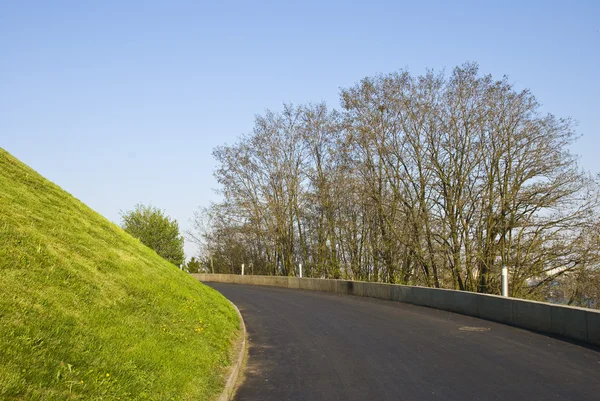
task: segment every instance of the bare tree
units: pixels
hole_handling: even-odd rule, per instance
[[[447,74],[430,71],[419,77],[404,71],[369,78],[341,91],[341,111],[329,110],[323,103],[299,106],[284,105],[283,111],[257,116],[253,132],[231,145],[217,148],[214,153],[218,166],[215,174],[221,186],[224,202],[211,208],[211,229],[202,231],[211,256],[219,254],[220,263],[238,263],[234,257],[244,257],[259,273],[294,275],[297,263],[303,263],[308,276],[395,282],[491,293],[500,293],[500,269],[509,266],[512,295],[534,298],[548,296],[548,288],[562,282],[571,289],[572,300],[583,299],[585,277],[596,277],[599,259],[597,239],[598,182],[580,169],[569,149],[576,137],[572,121],[542,114],[537,100],[528,90],[518,91],[505,78],[496,81],[489,75],[480,75],[477,64],[467,63]]]

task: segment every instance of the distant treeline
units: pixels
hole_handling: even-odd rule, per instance
[[[283,111],[257,115],[253,131],[231,145],[215,148],[216,176],[221,186],[223,201],[197,213],[194,237],[201,245],[205,271],[238,273],[243,262],[248,274],[297,275],[298,264],[302,263],[305,276],[364,280],[458,289],[499,294],[501,266],[509,267],[511,296],[546,297],[556,284],[568,281],[571,303],[590,298],[589,281],[597,279],[599,255],[598,183],[590,173],[581,170],[569,148],[576,138],[573,121],[541,113],[539,104],[529,90],[517,91],[507,79],[495,80],[489,75],[480,75],[477,64],[466,64],[455,68],[450,75],[430,71],[419,77],[404,71],[368,78],[340,92],[341,110],[331,110],[324,104],[284,105]]]

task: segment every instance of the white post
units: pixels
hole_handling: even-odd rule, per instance
[[[502,267],[502,296],[507,297],[508,297],[508,268],[506,267]]]
[[[302,265],[300,262],[299,267],[299,277],[302,278],[303,276]]]
[[[241,274],[243,277],[244,273],[244,264],[242,264],[241,267]]]

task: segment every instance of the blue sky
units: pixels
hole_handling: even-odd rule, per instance
[[[115,223],[119,221],[119,211],[130,209],[138,202],[154,204],[178,220],[185,230],[195,209],[219,198],[211,190],[217,186],[212,174],[215,165],[211,155],[213,147],[235,141],[240,134],[252,131],[254,116],[267,109],[280,110],[283,102],[300,103],[324,101],[337,108],[339,88],[350,86],[366,76],[407,68],[417,75],[429,68],[448,70],[467,61],[479,62],[481,71],[499,78],[506,74],[519,89],[530,88],[547,112],[577,120],[582,137],[574,147],[583,168],[600,174],[600,24],[600,1],[361,1],[245,2],[145,1],[0,1],[0,145]],[[186,252],[190,257],[195,248],[186,243]]]

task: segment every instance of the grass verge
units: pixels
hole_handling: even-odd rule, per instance
[[[223,374],[229,364],[231,343],[240,330],[236,312],[223,296],[184,273],[57,186],[47,180],[0,148],[0,399],[31,400],[119,400],[137,399],[160,400],[209,400],[217,397],[224,385]]]

